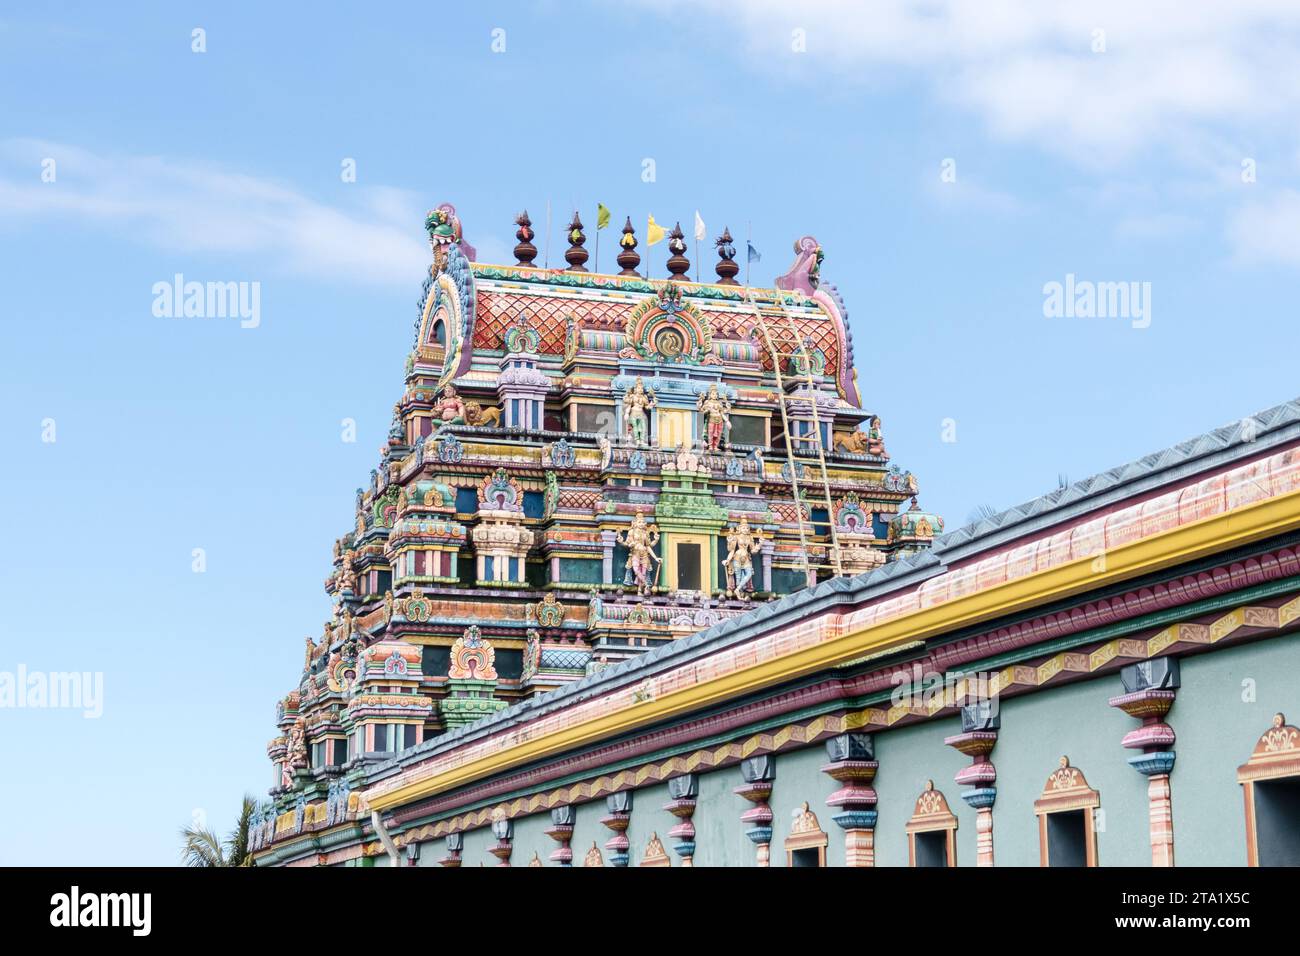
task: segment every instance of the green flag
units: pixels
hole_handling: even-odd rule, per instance
[[[597,225],[597,229],[603,229],[609,225],[611,217],[610,211],[602,203],[598,203]]]

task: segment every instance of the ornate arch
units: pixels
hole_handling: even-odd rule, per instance
[[[818,866],[825,867],[828,842],[828,836],[821,828],[816,814],[810,810],[808,802],[804,802],[795,813],[789,834],[784,842],[788,866],[794,866],[794,855],[795,851],[810,850],[817,850]]]
[[[1048,816],[1057,813],[1084,810],[1084,824],[1086,867],[1097,867],[1097,846],[1094,810],[1100,806],[1100,793],[1090,787],[1081,770],[1070,765],[1068,756],[1061,756],[1059,768],[1048,777],[1040,798],[1034,802],[1034,811],[1039,821],[1040,849],[1040,866],[1049,866]]]
[[[1253,867],[1260,866],[1256,801],[1256,783],[1300,776],[1300,728],[1287,724],[1284,713],[1276,713],[1273,718],[1271,726],[1259,737],[1247,762],[1237,768],[1237,781],[1243,788],[1247,849],[1247,865]]]
[[[958,827],[958,820],[951,810],[942,792],[935,789],[933,781],[929,780],[915,803],[913,814],[906,825],[909,851],[909,866],[917,867],[917,835],[938,832],[944,835],[946,865],[952,867],[956,865],[955,833]]]

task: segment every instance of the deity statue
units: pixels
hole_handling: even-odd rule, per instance
[[[726,571],[727,585],[727,597],[739,597],[745,594],[752,594],[754,590],[752,556],[761,550],[762,544],[751,531],[747,517],[742,516],[737,527],[726,533],[727,554],[722,563]]]
[[[340,570],[338,576],[337,587],[338,591],[354,591],[357,583],[357,577],[353,565],[354,552],[350,549],[344,553]]]
[[[697,409],[702,416],[706,429],[706,447],[711,451],[718,450],[724,439],[729,443],[731,402],[719,394],[717,383],[712,383],[706,393],[701,393],[697,400]]]
[[[656,407],[657,400],[653,389],[646,390],[642,379],[638,377],[633,388],[626,393],[623,402],[624,424],[625,434],[637,445],[647,444],[649,437],[649,422],[648,411]]]
[[[286,758],[282,767],[282,786],[286,788],[292,786],[292,774],[297,769],[305,769],[308,765],[308,755],[305,737],[305,721],[301,717],[294,722],[290,730]]]
[[[465,425],[465,404],[457,394],[455,389],[449,385],[442,389],[442,394],[433,406],[433,412],[435,419],[445,425]]]
[[[852,454],[885,455],[884,440],[879,416],[874,416],[870,419],[867,432],[857,431],[835,437],[835,445]]]
[[[658,576],[658,564],[661,560],[654,550],[659,540],[659,534],[655,526],[648,526],[643,513],[638,512],[628,530],[616,534],[616,541],[628,548],[629,555],[626,563],[624,585],[635,584],[640,595],[649,594]],[[654,581],[650,578],[654,571]]]
[[[393,418],[389,433],[389,439],[391,443],[402,444],[405,440],[405,426],[402,417],[402,412],[400,403],[394,405],[393,410]]]

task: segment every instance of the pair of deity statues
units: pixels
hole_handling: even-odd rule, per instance
[[[711,451],[717,451],[725,441],[729,442],[731,402],[719,393],[717,383],[712,383],[707,392],[700,394],[697,400],[697,411],[701,414],[704,427],[704,446]],[[657,397],[653,388],[647,389],[639,376],[634,385],[626,394],[623,401],[624,435],[635,444],[643,445],[649,442],[649,411],[658,406]]]
[[[638,595],[648,595],[657,584],[661,561],[655,550],[660,538],[658,530],[647,523],[643,513],[638,512],[627,530],[616,535],[616,542],[628,548],[629,553],[625,568],[624,585],[636,585]],[[754,592],[754,578],[753,558],[762,548],[761,540],[750,528],[747,517],[742,516],[737,526],[726,533],[727,553],[722,562],[726,575],[726,597],[741,598]]]

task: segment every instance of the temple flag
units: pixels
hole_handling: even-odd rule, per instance
[[[695,217],[694,236],[697,243],[701,243],[705,242],[707,236],[707,232],[705,224],[700,215],[699,211],[695,210]]]
[[[752,244],[752,242],[747,242],[747,261],[751,263],[761,261],[761,255],[757,249]]]
[[[653,215],[649,215],[647,227],[647,245],[652,246],[663,240],[666,233],[663,227],[659,226],[655,221]]]
[[[602,229],[609,225],[611,216],[610,212],[604,204],[598,202],[597,219],[597,230]]]

